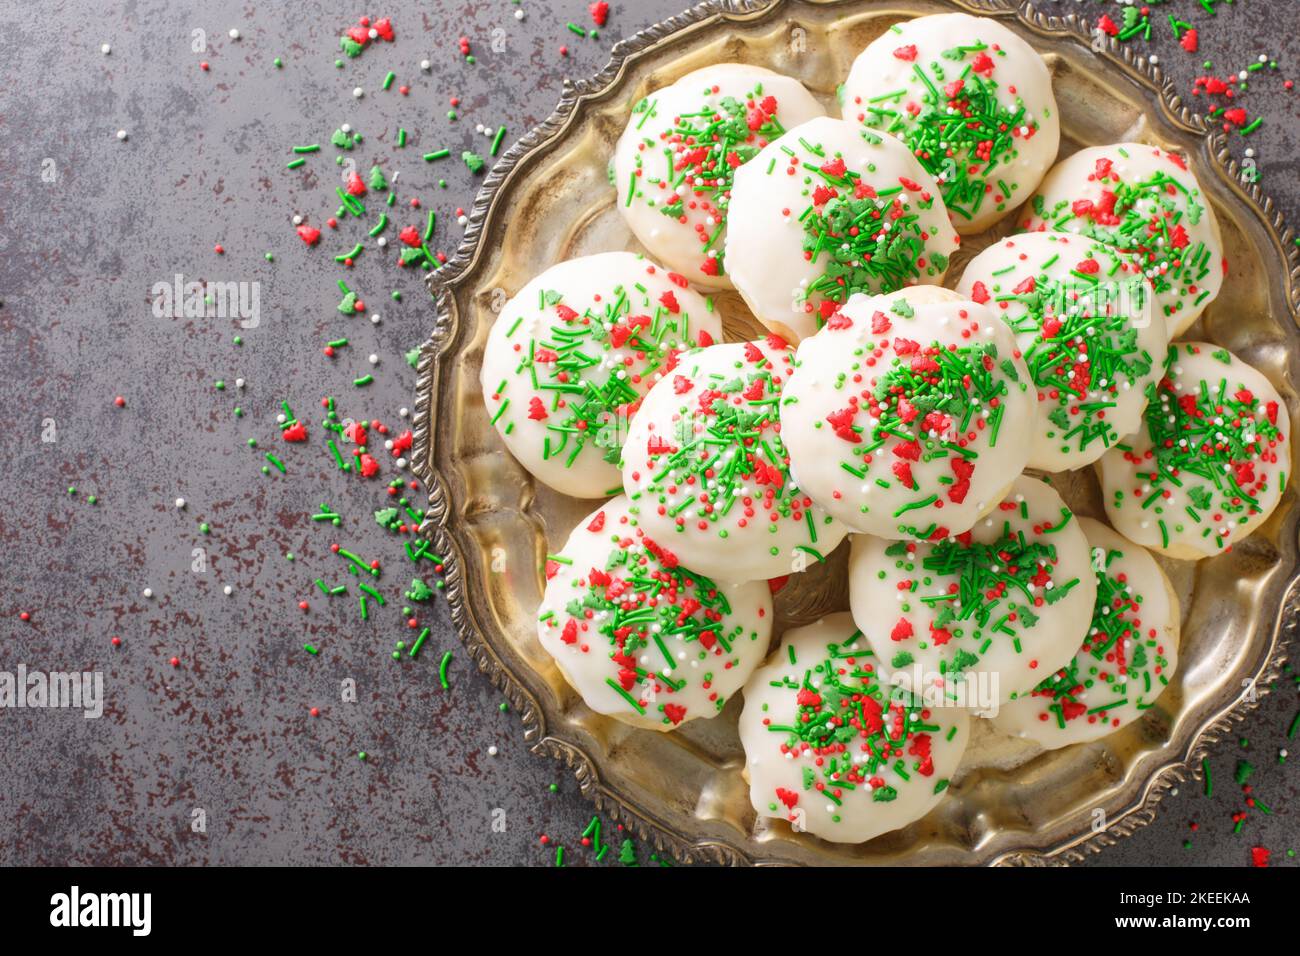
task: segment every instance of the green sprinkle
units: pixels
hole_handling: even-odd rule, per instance
[[[350,259],[355,260],[361,253],[364,249],[363,243],[358,242],[349,252],[334,256],[336,262],[342,263]]]
[[[443,690],[448,690],[450,686],[447,677],[447,672],[453,655],[450,650],[444,653],[439,665],[439,681],[440,685]]]

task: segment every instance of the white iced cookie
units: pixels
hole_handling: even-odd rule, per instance
[[[668,731],[691,719],[715,717],[767,654],[773,617],[770,590],[764,582],[736,585],[718,584],[680,565],[674,556],[639,528],[624,496],[612,499],[579,523],[560,552],[547,560],[547,583],[538,616],[538,638],[568,681],[592,710],[640,727]]]
[[[1086,237],[1063,233],[1033,233],[1006,238],[985,249],[969,263],[956,289],[965,296],[988,306],[1012,328],[1036,389],[1039,413],[1028,466],[1051,472],[1071,470],[1092,463],[1119,440],[1137,430],[1150,388],[1161,377],[1168,338],[1167,325],[1152,307],[1151,296],[1136,257]]]
[[[853,537],[849,576],[852,613],[887,673],[919,674],[924,693],[936,687],[957,702],[999,702],[1028,691],[1072,658],[1087,632],[1096,591],[1089,547],[1083,531],[1055,490],[1037,478],[1020,477],[1006,498],[968,533],[932,542],[893,542],[867,535]]]
[[[634,105],[628,126],[616,146],[612,162],[612,183],[618,191],[618,208],[634,234],[652,255],[702,288],[731,288],[723,253],[727,213],[735,170],[787,130],[826,112],[798,81],[754,65],[720,64],[692,72],[671,85],[651,93]]]
[[[813,500],[853,529],[887,538],[941,538],[967,530],[998,501],[1027,463],[1030,435],[1036,426],[1036,405],[1027,368],[1017,353],[1012,332],[987,308],[938,287],[919,287],[880,297],[856,296],[829,317],[823,329],[801,343],[781,408],[783,435],[796,479]]]
[[[687,287],[684,280],[644,258],[628,252],[612,252],[561,262],[530,281],[504,306],[487,336],[480,379],[488,414],[513,456],[534,476],[560,492],[584,499],[615,493],[620,483],[617,459],[625,422],[645,393],[670,368],[680,351],[721,340],[721,321],[707,300]]]
[[[1060,126],[1050,73],[1041,56],[1015,33],[994,20],[956,13],[919,17],[893,26],[858,54],[840,94],[842,118],[894,135],[903,141],[937,181],[958,232],[971,235],[986,229],[1029,198],[1058,153]]]
[[[1101,738],[1138,719],[1151,707],[1175,673],[1180,626],[1179,605],[1166,576],[1149,553],[1093,519],[1078,518],[1092,549],[1097,591],[1091,626],[1081,647],[1069,663],[1042,681],[1033,691],[1001,706],[993,724],[1003,732],[1032,740],[1049,750]]]
[[[827,556],[841,541],[848,530],[816,506],[791,476],[779,418],[779,401],[793,368],[794,350],[777,336],[765,340],[721,345],[682,354],[676,368],[647,395],[630,426],[623,450],[623,484],[645,532],[674,551],[686,566],[719,580],[746,581],[785,576]]]
[[[747,681],[739,726],[752,805],[760,816],[787,820],[796,829],[833,842],[858,843],[905,826],[923,817],[942,799],[970,738],[968,710],[947,706],[930,707],[911,694],[880,683],[871,649],[847,613],[838,613],[812,625],[787,631],[776,654]]]
[[[1291,463],[1286,408],[1274,387],[1262,374],[1226,350],[1211,343],[1176,343],[1170,345],[1165,373],[1137,431],[1105,454],[1097,464],[1103,499],[1112,526],[1130,540],[1174,558],[1194,560],[1224,552],[1260,526],[1276,508],[1286,484]]]
[[[1045,177],[1032,201],[1019,213],[1024,231],[1066,231],[1087,235],[1139,255],[1146,276],[1153,288],[1158,314],[1165,317],[1172,340],[1186,330],[1217,295],[1228,269],[1216,216],[1181,156],[1145,144],[1126,143],[1082,149],[1056,165]]]
[[[918,284],[940,284],[959,241],[933,180],[900,141],[841,120],[819,117],[789,131],[735,173],[726,244],[727,266],[735,285],[757,318],[772,330],[795,342],[820,328],[824,316],[855,293],[879,294]]]

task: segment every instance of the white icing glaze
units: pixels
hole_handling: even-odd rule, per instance
[[[745,752],[751,802],[759,816],[788,820],[794,828],[834,842],[857,843],[910,824],[926,815],[943,797],[969,740],[969,713],[961,707],[931,706],[878,681],[872,671],[874,657],[848,613],[837,613],[809,626],[787,630],[777,651],[746,683],[739,732]],[[842,719],[842,729],[824,730],[831,716]],[[779,728],[800,728],[800,734]]]
[[[984,303],[1012,327],[1036,388],[1040,408],[1028,467],[1054,472],[1070,470],[1092,463],[1117,441],[1136,430],[1147,402],[1148,388],[1160,378],[1168,339],[1167,326],[1155,309],[1136,257],[1085,237],[1063,233],[1034,233],[1006,238],[985,249],[969,263],[956,289],[965,296]]]
[[[933,180],[901,142],[840,120],[819,117],[789,131],[736,172],[726,245],[727,264],[734,284],[756,316],[768,327],[794,342],[813,333],[819,328],[820,304],[829,297],[841,302],[854,292],[885,293],[907,285],[941,283],[949,258],[959,243]],[[854,241],[860,249],[844,249],[843,239],[824,238],[814,262],[805,257],[806,228],[828,229],[825,213],[867,216],[863,221],[883,224],[879,228],[863,229]],[[842,286],[826,276],[828,271],[849,273]],[[858,204],[884,207],[878,215],[854,208]],[[867,247],[874,260],[860,269]]]
[[[816,334],[802,342],[781,410],[784,437],[795,476],[814,501],[855,530],[890,538],[942,536],[965,532],[996,503],[1025,466],[1037,412],[1027,367],[1017,355],[1011,330],[987,308],[938,287],[919,287],[880,297],[854,296]],[[963,386],[962,366],[980,370],[971,387]],[[944,375],[943,385],[930,381]]]
[[[555,560],[547,561],[548,580],[538,616],[538,637],[565,677],[592,710],[640,727],[668,731],[691,719],[714,717],[765,657],[770,641],[772,614],[771,592],[764,582],[735,585],[717,584],[679,566],[636,525],[625,497],[619,495],[579,522]],[[620,646],[615,633],[629,627]]]
[[[732,288],[723,260],[719,265],[733,163],[740,164],[786,130],[825,113],[821,106],[798,81],[754,65],[719,64],[690,73],[669,86],[653,92],[637,104],[612,158],[614,187],[618,190],[618,209],[638,239],[655,258],[686,276],[692,283],[707,289]],[[715,130],[708,138],[690,134],[706,128]]]
[[[899,23],[872,42],[856,58],[841,92],[842,117],[900,137],[938,182],[957,231],[966,235],[985,230],[1029,197],[1058,153],[1060,134],[1059,116],[1048,69],[1040,54],[1016,34],[992,19],[956,13],[920,17]]]
[[[619,486],[619,472],[615,461],[629,407],[647,392],[674,351],[721,339],[721,318],[708,308],[708,301],[648,259],[626,252],[609,252],[559,263],[528,282],[504,307],[487,335],[480,378],[487,410],[512,455],[539,480],[566,494],[581,498],[604,497]],[[575,402],[592,402],[584,428],[578,430]],[[590,399],[592,394],[619,395],[613,403]],[[577,391],[593,385],[600,393]]]
[[[831,553],[848,530],[817,507],[787,474],[788,462],[778,420],[780,396],[791,371],[795,351],[775,336],[755,342],[719,345],[682,354],[676,368],[651,390],[633,419],[623,451],[623,483],[645,531],[676,553],[685,565],[718,580],[745,581],[788,575]],[[731,437],[736,426],[746,434],[740,441]]]
[[[1057,230],[1084,234],[1141,253],[1147,276],[1152,281],[1159,314],[1165,316],[1171,340],[1186,330],[1220,291],[1227,266],[1217,220],[1196,179],[1181,157],[1146,144],[1124,143],[1083,149],[1057,164],[1044,179],[1035,197],[1018,215],[1024,231]],[[1155,238],[1148,227],[1153,221],[1164,224]],[[1122,198],[1116,189],[1122,184],[1126,188]]]
[[[1288,412],[1276,390],[1262,374],[1227,351],[1210,343],[1176,343],[1170,346],[1166,378],[1162,380],[1137,432],[1106,453],[1097,464],[1104,505],[1113,527],[1134,542],[1176,558],[1193,559],[1216,555],[1256,530],[1277,507],[1291,466]],[[1204,387],[1210,399],[1199,400]]]
[[[1099,586],[1091,629],[1071,663],[1029,693],[1001,706],[993,725],[1002,732],[1031,740],[1048,749],[1099,739],[1138,719],[1152,706],[1176,670],[1180,626],[1178,601],[1166,576],[1148,552],[1094,519],[1078,518],[1093,553],[1093,570]]]
[[[962,703],[1004,701],[1026,691],[1072,658],[1086,634],[1096,593],[1086,536],[1055,490],[1039,479],[1023,476],[1016,480],[1008,497],[974,527],[966,541],[951,538],[936,542],[892,542],[869,535],[853,536],[849,574],[851,610],[887,673],[919,674],[923,687],[940,686]]]

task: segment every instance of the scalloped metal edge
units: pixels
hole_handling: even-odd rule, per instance
[[[522,722],[530,751],[556,759],[573,772],[583,795],[602,813],[681,863],[762,864],[764,860],[724,841],[691,842],[674,834],[669,824],[638,808],[633,799],[614,792],[601,781],[594,761],[581,747],[547,733],[544,711],[528,689],[513,676],[470,616],[459,548],[449,530],[451,504],[445,480],[433,463],[433,414],[442,362],[460,327],[455,289],[476,267],[483,247],[480,239],[501,189],[525,158],[565,131],[583,101],[607,93],[620,79],[626,62],[674,33],[715,20],[757,18],[783,7],[788,0],[707,0],[614,44],[607,64],[591,78],[564,81],[560,102],[549,116],[514,143],[489,171],[469,212],[466,231],[453,258],[425,279],[435,303],[435,327],[419,353],[411,471],[426,487],[430,504],[421,531],[433,539],[437,552],[445,556],[445,588],[452,624],[478,669],[502,692]],[[1006,851],[989,861],[990,865],[1044,866],[1077,863],[1112,846],[1154,820],[1161,800],[1180,782],[1201,777],[1200,761],[1256,707],[1287,659],[1285,651],[1300,626],[1300,569],[1294,569],[1271,633],[1268,652],[1253,679],[1255,694],[1243,694],[1211,716],[1193,734],[1183,755],[1154,770],[1138,799],[1109,819],[1101,831],[1083,834],[1046,849],[1029,848]],[[1289,263],[1287,290],[1292,320],[1300,324],[1300,249],[1271,198],[1244,174],[1228,150],[1226,134],[1213,132],[1203,116],[1185,105],[1161,70],[1132,48],[1106,36],[1103,51],[1093,54],[1111,61],[1130,77],[1153,91],[1168,120],[1205,138],[1220,176],[1258,212],[1281,257]],[[1061,16],[1039,12],[1030,1],[1017,6],[1000,0],[948,0],[969,12],[1015,17],[1036,33],[1074,38],[1093,46],[1097,37],[1089,23],[1073,13]]]

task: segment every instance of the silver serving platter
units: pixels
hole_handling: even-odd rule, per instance
[[[1197,563],[1163,561],[1183,604],[1180,671],[1160,701],[1143,719],[1100,741],[1042,754],[982,726],[945,801],[922,821],[862,845],[835,845],[756,817],[749,805],[735,725],[741,704],[734,699],[719,717],[667,734],[638,730],[591,712],[565,682],[534,637],[544,558],[593,507],[540,486],[509,456],[489,422],[478,383],[485,334],[507,297],[548,265],[580,254],[637,247],[618,215],[605,167],[633,101],[701,65],[724,61],[754,62],[797,77],[829,106],[854,55],[890,24],[907,17],[956,9],[997,17],[1042,52],[1052,71],[1062,120],[1062,157],[1085,145],[1141,139],[1186,155],[1219,217],[1232,270],[1218,299],[1186,336],[1220,343],[1263,371],[1285,397],[1293,424],[1300,416],[1295,385],[1300,368],[1300,255],[1271,203],[1229,157],[1223,135],[1185,106],[1156,66],[1108,38],[1095,39],[1087,22],[993,0],[911,0],[907,2],[784,0],[712,0],[616,44],[609,63],[595,78],[567,85],[555,113],[515,144],[487,175],[456,257],[429,279],[437,310],[433,334],[421,351],[412,462],[431,499],[425,528],[447,560],[447,595],[455,628],[479,667],[510,700],[533,751],[563,760],[601,812],[682,861],[841,864],[1067,864],[1116,842],[1153,818],[1163,793],[1199,771],[1200,758],[1251,708],[1280,668],[1300,603],[1296,495],[1289,490],[1275,516],[1230,553]],[[844,547],[827,564],[797,577],[777,598],[777,631],[846,606]],[[1103,518],[1095,480],[1089,470],[1054,481],[1075,510]],[[718,300],[730,338],[755,328],[737,295],[724,293]],[[1011,229],[1012,215],[987,235],[968,239],[950,273],[955,281],[968,257]]]

